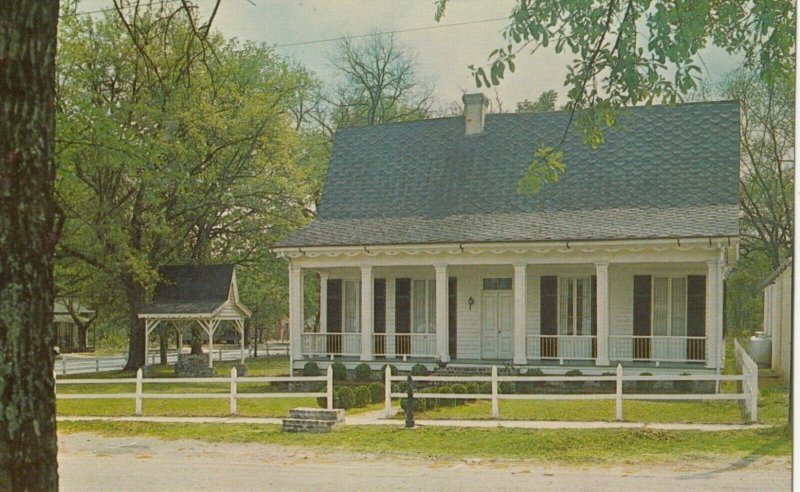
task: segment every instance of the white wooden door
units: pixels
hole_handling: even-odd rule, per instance
[[[511,290],[496,290],[492,291],[483,291],[481,307],[482,331],[482,359],[510,359],[513,355],[513,295]]]

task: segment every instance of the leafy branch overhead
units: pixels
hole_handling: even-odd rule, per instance
[[[567,107],[571,115],[560,142],[549,142],[547,146],[560,147],[573,123],[578,127],[585,143],[595,147],[603,142],[603,128],[613,125],[619,107],[643,104],[679,102],[698,89],[704,76],[702,50],[712,45],[743,58],[743,65],[754,72],[768,85],[792,79],[794,73],[795,7],[791,0],[758,0],[753,2],[718,0],[692,2],[636,0],[517,0],[502,36],[505,42],[490,53],[486,66],[470,66],[477,87],[497,85],[516,68],[518,54],[525,50],[532,54],[541,48],[552,48],[556,53],[571,52],[575,57],[569,66],[564,83],[567,88]],[[435,20],[441,20],[449,4],[449,0],[436,0]]]

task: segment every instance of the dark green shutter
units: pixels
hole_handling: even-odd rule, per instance
[[[597,337],[596,339],[597,331],[597,276],[592,274],[591,279],[591,334],[596,337],[592,339],[592,357],[597,358]]]
[[[556,276],[542,276],[540,280],[540,333],[543,335],[557,335],[557,305],[558,291],[557,293],[558,279]],[[558,353],[557,346],[557,338],[540,338],[540,352],[542,358],[556,358]]]
[[[410,334],[410,303],[411,305],[410,290],[411,282],[409,278],[398,278],[395,282],[395,332],[398,334]],[[395,336],[395,351],[397,355],[404,355],[410,353],[410,337],[406,336]]]
[[[386,332],[386,280],[381,278],[376,278],[374,281],[373,306],[373,331],[377,334]],[[374,337],[374,355],[383,355],[385,352],[385,337],[381,336]]]
[[[338,279],[329,279],[327,282],[327,331],[330,333],[342,333],[342,280]]]
[[[327,329],[328,333],[340,334],[327,337],[327,349],[328,353],[340,353],[342,349],[342,341],[341,337],[342,329],[342,280],[338,279],[329,279],[327,286]]]
[[[706,311],[706,277],[701,275],[699,276],[688,276],[687,283],[687,336],[692,337],[704,337],[706,334],[705,317]],[[705,340],[690,340],[687,344],[687,359],[700,361],[705,360]]]

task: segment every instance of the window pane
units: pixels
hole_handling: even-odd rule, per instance
[[[495,278],[486,278],[484,279],[483,280],[483,290],[496,290],[497,284],[497,279]]]
[[[498,278],[497,280],[496,278],[497,284],[497,289],[500,290],[511,290],[512,288],[512,279],[510,278]]]
[[[344,331],[350,333],[360,332],[360,282],[356,281],[344,281],[345,309],[344,317],[345,317]]]
[[[563,277],[559,279],[559,335],[565,335],[570,334],[572,327],[572,293],[573,279]]]
[[[672,278],[672,317],[671,336],[686,336],[686,300],[687,280],[684,276],[683,278]]]
[[[575,280],[577,281],[577,300],[576,305],[577,335],[590,335],[592,321],[591,317],[592,311],[591,300],[591,278],[580,278]]]
[[[436,286],[435,281],[428,281],[428,331],[430,333],[435,333],[436,329]]]
[[[412,296],[413,314],[412,312],[413,322],[412,324],[414,333],[424,333],[426,330],[426,310],[425,303],[426,297],[425,288],[426,280],[412,280]]]
[[[665,277],[653,277],[653,318],[652,335],[657,336],[664,336],[668,335],[668,287],[669,279]]]

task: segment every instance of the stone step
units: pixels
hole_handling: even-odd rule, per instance
[[[344,420],[345,413],[343,409],[335,409],[331,410],[316,408],[294,408],[289,411],[289,419],[297,419],[320,420],[338,422],[343,422]]]
[[[284,432],[329,432],[339,425],[339,421],[330,420],[306,419],[288,418],[282,420],[282,428]]]

